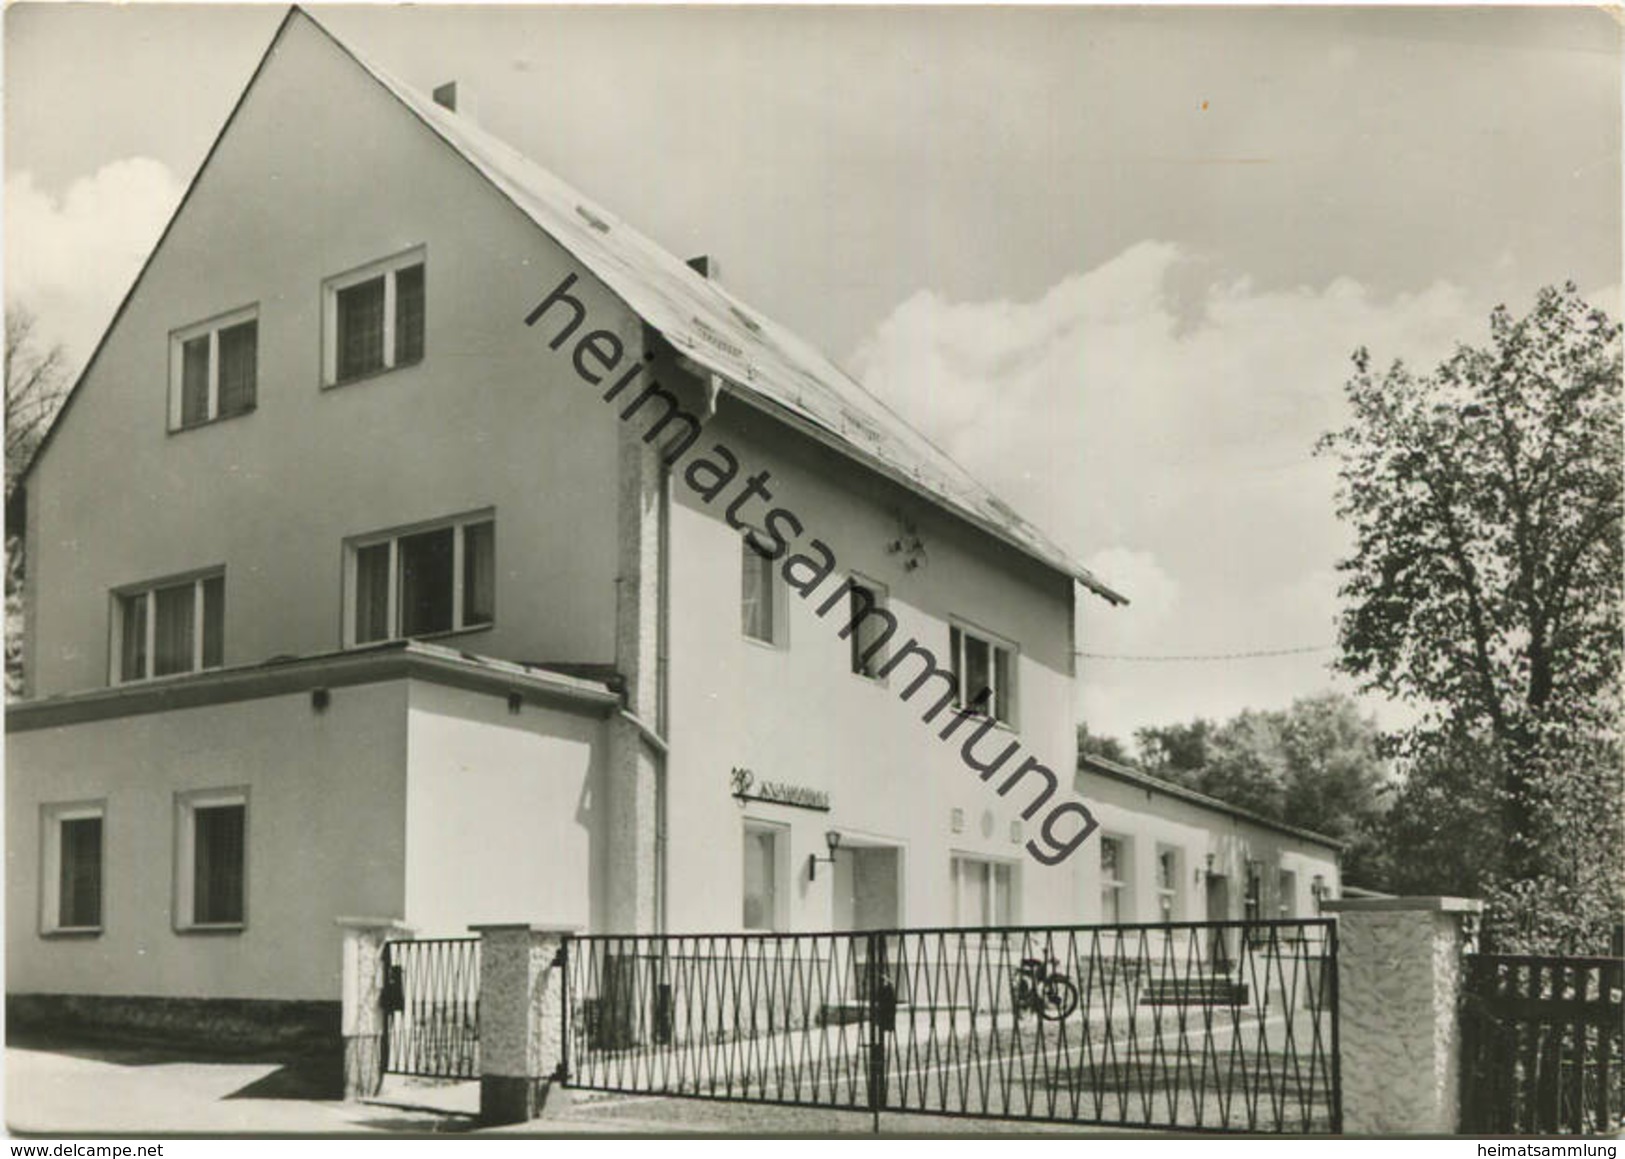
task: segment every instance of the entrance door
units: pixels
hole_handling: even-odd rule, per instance
[[[1227,876],[1209,873],[1206,879],[1206,915],[1209,922],[1221,922],[1230,920],[1229,884]],[[1212,932],[1210,948],[1210,968],[1216,973],[1228,973],[1230,968],[1229,938],[1230,930],[1217,929]]]
[[[843,846],[837,850],[833,881],[834,901],[834,928],[838,930],[888,930],[897,928],[900,920],[899,893],[899,851],[895,846]],[[868,965],[868,940],[856,939],[851,946],[851,993],[860,1000],[867,998],[870,973]],[[882,945],[880,951],[890,957],[888,946]]]

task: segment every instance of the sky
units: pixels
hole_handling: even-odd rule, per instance
[[[1310,453],[1318,434],[1344,421],[1341,387],[1356,347],[1423,367],[1484,336],[1493,306],[1527,310],[1539,285],[1569,280],[1618,318],[1621,276],[1621,25],[1589,8],[481,8],[311,5],[308,10],[365,57],[423,91],[452,78],[474,93],[478,121],[676,253],[712,255],[720,279],[747,301],[814,341],[1133,602],[1123,609],[1080,595],[1078,710],[1093,732],[1129,739],[1138,727],[1289,705],[1294,698],[1349,685],[1333,674],[1338,562],[1351,540],[1334,515],[1334,466]],[[285,11],[281,6],[23,5],[5,11],[5,301],[31,308],[42,332],[82,366],[231,109]],[[1386,726],[1404,723],[1405,708],[1364,698]]]

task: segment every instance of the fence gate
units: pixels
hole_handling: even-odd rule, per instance
[[[480,938],[479,937],[386,941],[382,958],[382,1002],[385,1012],[381,1069],[386,1073],[438,1078],[479,1079],[478,999],[480,972]]]
[[[1469,957],[1463,1008],[1462,1116],[1465,1134],[1610,1134],[1618,1131],[1625,1119],[1625,960],[1601,957],[1552,957],[1479,954]]]
[[[566,951],[566,1082],[575,1088],[801,1106],[1206,1131],[1337,1133],[1341,1126],[1338,1060],[1336,926],[1330,919],[1288,921],[690,936],[591,936],[572,939]]]

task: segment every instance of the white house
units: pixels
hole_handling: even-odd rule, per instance
[[[14,1013],[27,1007],[161,1025],[330,1020],[338,994],[340,917],[389,918],[429,935],[492,921],[548,921],[595,931],[797,930],[1094,921],[1103,915],[1102,849],[1125,867],[1117,918],[1160,916],[1152,886],[1166,845],[1185,876],[1241,849],[1219,807],[1075,767],[1073,588],[1123,600],[807,344],[456,113],[453,87],[432,101],[371,67],[297,8],[284,21],[26,476],[28,699],[7,712],[7,977]],[[1293,877],[1293,912],[1307,912],[1311,875],[1335,879],[1335,851],[1299,835],[1249,848]],[[1201,910],[1187,891],[1171,916]]]

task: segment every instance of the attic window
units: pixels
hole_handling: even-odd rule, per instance
[[[594,229],[603,233],[607,233],[611,230],[608,223],[582,205],[576,205],[576,212]]]
[[[324,384],[337,385],[422,361],[424,354],[426,318],[426,285],[424,251],[421,247],[329,279],[324,285]]]
[[[255,408],[257,384],[257,306],[250,306],[171,333],[170,340],[170,384],[169,429],[180,430],[247,413]]]

